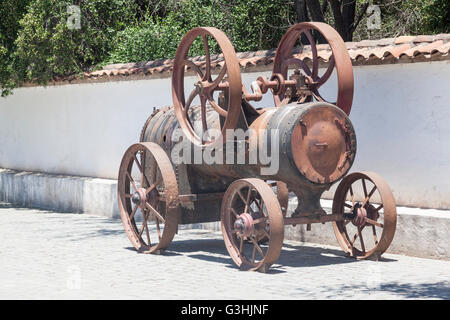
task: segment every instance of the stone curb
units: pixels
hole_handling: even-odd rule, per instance
[[[85,213],[115,218],[120,218],[117,206],[117,180],[84,177],[57,175],[42,173],[19,171],[7,169],[0,169],[0,201],[8,202],[17,206],[44,209],[60,212],[75,213]],[[450,210],[441,210],[397,207],[398,217],[396,234],[388,252],[412,256],[445,260],[450,260]],[[285,239],[317,243],[338,246],[333,230],[332,225],[328,224],[313,224],[311,231],[306,231],[305,225],[285,226]],[[179,229],[199,229],[220,230],[220,221],[202,224],[182,225]],[[322,205],[326,210],[330,210],[331,200],[322,200]],[[291,212],[296,206],[296,200],[290,199],[288,211]]]

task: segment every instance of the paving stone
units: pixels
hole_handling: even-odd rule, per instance
[[[170,248],[163,255],[152,255],[138,254],[131,246],[121,224],[120,220],[84,214],[64,214],[39,210],[14,208],[6,204],[0,204],[0,278],[0,299],[21,299],[347,299],[450,299],[450,262],[386,254],[381,261],[357,261],[346,257],[338,247],[289,241],[285,241],[280,258],[267,274],[239,271],[233,263],[226,250],[220,232],[204,230],[180,230]]]

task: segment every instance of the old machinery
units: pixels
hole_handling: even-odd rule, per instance
[[[306,224],[309,231],[312,224],[332,222],[339,245],[350,256],[360,259],[371,258],[378,259],[391,243],[396,229],[396,209],[394,197],[387,183],[377,174],[370,172],[348,173],[355,159],[356,149],[356,134],[349,117],[353,96],[353,74],[351,60],[344,43],[338,33],[328,24],[313,22],[294,25],[284,35],[276,51],[272,75],[268,77],[256,77],[249,92],[242,83],[239,61],[231,43],[224,33],[214,28],[195,28],[188,32],[181,41],[174,60],[172,83],[173,106],[156,109],[147,120],[141,132],[140,141],[127,149],[120,165],[118,183],[118,200],[122,221],[130,241],[139,252],[158,253],[169,246],[178,229],[178,225],[216,221],[220,221],[226,247],[232,259],[241,269],[265,271],[276,262],[282,249],[285,225]],[[328,43],[330,56],[326,62],[319,55],[314,36],[319,34]],[[336,80],[336,101],[327,101],[321,92],[323,85],[330,85],[333,72]],[[321,196],[339,181],[329,213],[323,209]],[[273,95],[275,105],[256,109],[252,104],[270,91]],[[205,56],[188,58],[191,46],[203,47]],[[302,35],[310,42],[309,50],[295,46]],[[289,203],[296,206],[293,210],[288,210]],[[219,53],[211,54],[210,47]]]

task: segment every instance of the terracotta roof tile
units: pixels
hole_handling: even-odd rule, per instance
[[[400,54],[400,56],[405,55],[409,57],[418,56],[416,55],[425,54],[430,54],[432,50],[436,50],[441,46],[443,45],[443,41],[441,39],[430,44],[422,44],[418,46],[413,47],[407,50]]]
[[[421,36],[416,36],[414,40],[413,41],[414,43],[418,43],[431,42],[435,41],[433,35],[419,35]]]
[[[450,34],[439,34],[437,35],[405,36],[375,40],[365,40],[358,42],[345,42],[347,49],[354,65],[362,65],[429,61],[440,60],[450,60]],[[106,66],[101,70],[84,73],[81,77],[72,76],[55,79],[56,83],[63,82],[82,81],[87,78],[93,81],[104,81],[113,80],[120,76],[129,79],[152,76],[159,77],[170,77],[173,66],[173,59],[158,59],[158,60],[134,63],[114,64]],[[271,70],[275,55],[276,49],[244,52],[236,53],[243,71],[250,71],[256,67]],[[327,64],[332,54],[328,45],[316,45],[320,66]],[[293,56],[308,61],[312,59],[311,45],[300,47],[294,47]],[[216,69],[221,68],[224,64],[223,54],[215,54],[211,57],[211,66]],[[202,69],[205,69],[205,56],[188,58]]]
[[[406,43],[413,42],[413,41],[415,38],[415,36],[400,36],[395,39],[395,44],[402,44]]]

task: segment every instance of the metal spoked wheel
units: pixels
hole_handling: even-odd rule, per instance
[[[235,129],[241,109],[242,93],[242,83],[239,63],[234,49],[230,41],[224,33],[218,29],[210,27],[199,27],[191,30],[184,36],[179,45],[175,56],[172,80],[172,93],[176,116],[187,138],[193,143],[200,146],[210,145],[216,142],[221,143],[226,136],[225,129]],[[221,128],[222,135],[222,139],[209,137],[207,133],[210,128],[208,128],[207,113],[207,102],[222,119],[223,124]],[[221,70],[214,80],[212,76],[210,46],[208,39],[215,40],[222,53],[223,59]],[[190,48],[197,37],[203,39],[203,48],[205,53],[204,72],[202,70],[202,65],[198,65],[187,57]],[[199,97],[201,109],[202,134],[197,134],[189,116],[192,103],[197,96]],[[197,77],[197,81],[187,99],[185,97],[185,78],[184,76],[186,67],[192,69]],[[222,107],[214,100],[214,92],[222,91],[225,97],[226,105]]]
[[[271,188],[265,181],[254,178],[236,180],[229,186],[223,198],[221,210],[221,223],[222,231],[227,250],[235,263],[242,270],[260,271],[265,272],[278,258],[280,254],[282,246],[284,234],[284,223],[281,208],[276,196]],[[257,243],[264,238],[269,238],[263,243]]]
[[[344,221],[333,222],[335,234],[340,245],[345,252],[351,256],[361,259],[371,258],[378,259],[387,249],[391,243],[395,234],[397,218],[395,200],[391,191],[385,180],[376,173],[368,172],[357,172],[348,175],[341,181],[337,189],[334,197],[332,210],[334,214],[343,214],[345,219]]]
[[[180,213],[179,197],[176,177],[169,158],[160,146],[151,142],[132,144],[124,154],[119,170],[118,185],[118,197],[120,214],[126,232],[132,244],[139,252],[152,253],[158,253],[169,246],[177,230]]]
[[[304,22],[292,26],[283,36],[278,46],[274,62],[273,74],[273,78],[280,77],[287,80],[289,66],[293,65],[300,69],[306,76],[306,85],[314,98],[318,101],[326,101],[319,92],[320,87],[328,81],[335,67],[336,68],[338,85],[337,92],[337,100],[333,103],[343,110],[349,116],[353,98],[353,91],[354,81],[351,60],[344,42],[335,29],[325,23],[317,22]],[[319,72],[319,58],[316,44],[312,34],[313,29],[320,33],[329,45],[332,53],[328,61],[328,65],[326,70],[320,77]],[[307,38],[311,47],[312,55],[312,68],[310,68],[304,60],[292,56],[292,51],[296,42],[303,34]],[[274,94],[275,105],[279,106],[289,102],[286,98],[286,89]]]

